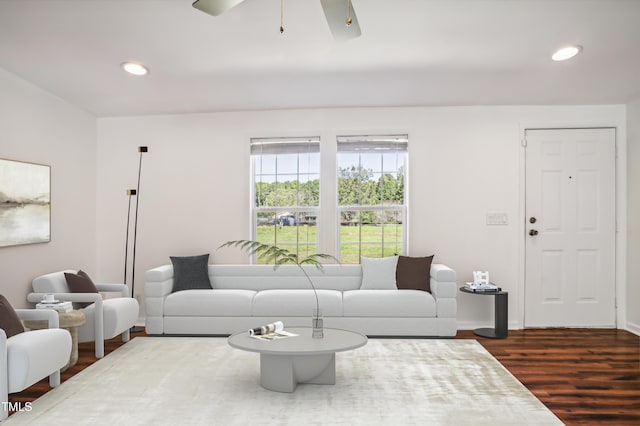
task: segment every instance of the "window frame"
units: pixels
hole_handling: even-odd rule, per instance
[[[341,249],[343,245],[353,244],[358,246],[358,264],[362,255],[362,245],[381,244],[380,258],[385,256],[385,234],[383,229],[381,241],[373,243],[363,242],[361,236],[357,242],[342,242],[342,214],[347,211],[366,212],[371,211],[375,212],[398,211],[401,216],[402,229],[400,245],[401,249],[399,254],[406,255],[408,248],[408,207],[409,203],[408,196],[408,187],[409,183],[408,174],[409,155],[408,144],[408,134],[400,135],[362,135],[336,136],[337,147],[335,161],[336,183],[335,189],[336,205],[336,222],[337,226],[335,251],[337,256],[343,264],[341,256]],[[366,205],[360,204],[340,205],[339,185],[340,185],[339,157],[341,153],[370,153],[378,151],[383,155],[383,151],[401,153],[403,157],[403,204],[385,205],[383,199],[379,205]],[[380,173],[383,177],[386,171],[382,162]],[[352,149],[347,148],[350,143]],[[361,158],[358,167],[362,164]],[[396,173],[401,167],[397,167]],[[362,226],[361,220],[358,226]]]
[[[296,223],[296,239],[294,243],[286,242],[279,243],[277,239],[278,229],[276,224],[273,225],[275,230],[274,243],[288,249],[294,253],[300,253],[299,247],[303,245],[311,248],[313,253],[318,252],[319,242],[319,236],[318,227],[320,223],[321,207],[322,175],[320,140],[319,136],[311,137],[283,137],[261,138],[250,138],[250,208],[251,238],[258,242],[258,217],[260,213],[273,213],[275,219],[281,213],[291,213],[295,215],[302,213],[308,213],[315,214],[316,239],[314,243],[300,242],[298,230],[300,224]],[[259,157],[267,155],[297,154],[296,174],[296,182],[300,183],[300,155],[318,153],[318,202],[316,206],[298,206],[300,188],[296,191],[296,206],[258,206],[256,189],[258,181],[256,180],[257,168],[256,162]],[[251,255],[251,264],[258,264],[256,255]],[[295,150],[305,144],[310,148],[305,153],[302,149]],[[276,182],[279,176],[276,163],[276,169],[274,175]],[[255,152],[260,144],[262,149],[260,153]],[[278,145],[283,149],[278,152]],[[290,173],[284,173],[281,175],[290,175]],[[265,152],[264,147],[269,145]],[[308,172],[307,176],[313,174]],[[294,245],[294,249],[289,248]]]

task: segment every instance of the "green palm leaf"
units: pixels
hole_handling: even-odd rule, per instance
[[[320,253],[313,254],[303,258],[301,258],[295,253],[283,248],[273,245],[251,240],[232,240],[224,243],[218,248],[229,247],[236,247],[253,255],[257,256],[259,260],[269,263],[273,263],[276,267],[284,264],[303,265],[312,265],[321,270],[323,265],[321,260],[332,260],[340,264],[338,259],[332,255]]]
[[[339,260],[335,257],[328,254],[318,253],[310,255],[301,259],[296,253],[293,253],[286,249],[252,240],[233,240],[223,243],[218,249],[226,247],[237,247],[247,252],[251,255],[257,256],[259,260],[268,263],[273,263],[275,269],[281,265],[288,264],[297,265],[304,274],[313,289],[316,300],[316,309],[319,309],[319,302],[316,289],[310,277],[302,265],[313,265],[319,270],[324,269],[321,260],[333,260],[339,264]]]

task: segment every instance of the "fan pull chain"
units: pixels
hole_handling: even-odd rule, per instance
[[[284,0],[281,0],[281,8],[280,19],[280,28],[279,28],[281,35],[284,31],[284,24],[283,20],[284,12],[283,13],[284,5]]]
[[[346,26],[350,26],[352,24],[351,11],[351,0],[348,0],[348,14],[346,22]]]

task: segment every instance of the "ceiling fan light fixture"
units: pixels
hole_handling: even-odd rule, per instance
[[[572,58],[577,55],[582,51],[582,46],[578,45],[573,45],[569,46],[566,46],[559,49],[552,55],[552,60],[557,61],[563,61]]]
[[[122,68],[128,73],[137,76],[142,76],[147,75],[149,71],[147,67],[139,63],[131,62],[125,62],[121,64]]]

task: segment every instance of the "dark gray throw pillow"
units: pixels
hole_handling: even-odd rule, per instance
[[[181,257],[170,256],[173,267],[174,280],[172,292],[174,292],[191,289],[212,289],[208,273],[208,264],[209,254],[203,254],[205,255]]]

